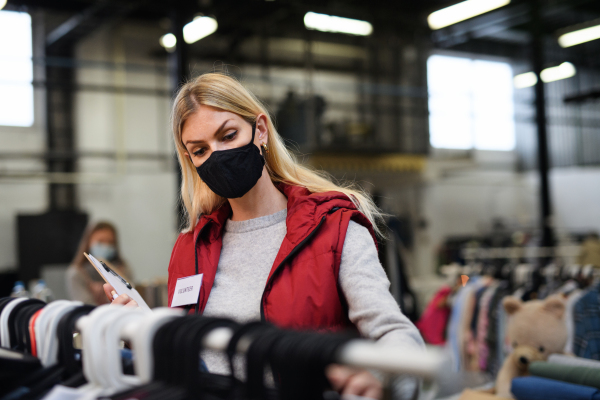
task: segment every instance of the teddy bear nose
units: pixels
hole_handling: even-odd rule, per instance
[[[528,363],[528,359],[526,357],[522,356],[519,358],[519,362],[522,364],[527,365]]]

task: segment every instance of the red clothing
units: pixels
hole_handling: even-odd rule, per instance
[[[261,303],[261,318],[283,328],[321,330],[338,330],[352,327],[343,294],[338,284],[338,277],[342,251],[348,224],[352,220],[368,228],[375,241],[375,234],[369,221],[344,194],[339,192],[311,193],[303,187],[279,184],[277,188],[286,195],[288,201],[286,223],[287,231],[269,274]],[[230,204],[226,203],[210,215],[203,215],[193,232],[180,234],[174,247],[169,266],[168,295],[171,304],[177,279],[200,273],[204,274],[198,303],[200,314],[204,310],[213,284],[221,252],[223,227],[231,212]],[[195,261],[194,249],[198,255]]]
[[[445,305],[440,307],[440,302],[445,301],[451,292],[451,288],[448,286],[443,286],[434,296],[427,306],[422,316],[416,324],[426,342],[431,344],[438,345],[444,344],[446,340],[445,333],[450,312],[450,308]]]

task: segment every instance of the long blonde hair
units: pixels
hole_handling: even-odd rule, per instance
[[[380,233],[378,223],[382,215],[371,199],[365,192],[351,184],[336,185],[326,173],[314,170],[297,162],[295,158],[285,146],[281,137],[277,132],[270,116],[264,105],[240,83],[232,77],[218,73],[208,73],[199,76],[181,87],[175,99],[172,111],[172,123],[173,137],[182,174],[181,197],[186,213],[187,223],[184,232],[193,230],[198,222],[198,217],[203,214],[210,214],[224,203],[226,199],[215,194],[200,178],[191,160],[185,155],[187,151],[182,141],[182,128],[187,119],[202,105],[210,106],[237,114],[250,123],[254,123],[259,114],[266,114],[269,152],[264,155],[269,176],[274,183],[281,182],[306,188],[312,193],[335,191],[345,193],[355,205],[371,222],[376,232]]]

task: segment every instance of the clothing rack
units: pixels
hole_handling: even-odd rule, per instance
[[[426,352],[418,351],[394,346],[378,344],[364,339],[354,339],[343,346],[339,351],[337,363],[359,368],[375,369],[384,373],[398,375],[406,374],[427,379],[434,379],[439,376],[444,359],[442,353],[435,349],[430,349]],[[155,308],[152,312],[123,326],[121,339],[131,341],[136,352],[134,363],[139,376],[147,383],[151,380],[153,365],[147,356],[151,353],[151,341],[147,340],[152,334],[141,336],[135,334],[141,330],[148,329],[155,331],[164,323],[174,318],[182,316],[181,311],[168,308]],[[204,348],[224,352],[234,332],[228,328],[216,328],[205,337],[202,344]],[[243,338],[238,343],[237,350],[238,354],[245,354],[251,342]],[[89,322],[89,317],[82,317],[77,323],[77,327],[82,331]]]
[[[337,361],[342,364],[358,368],[373,369],[392,374],[407,374],[432,379],[438,375],[442,362],[442,355],[438,351],[430,350],[424,352],[373,343],[363,339],[355,339],[341,348]],[[220,351],[225,350],[233,332],[227,328],[217,328],[206,337],[203,344],[208,349]],[[249,341],[240,341],[238,348],[238,353],[245,353],[250,343]]]

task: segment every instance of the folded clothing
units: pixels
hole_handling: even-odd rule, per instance
[[[514,397],[518,400],[600,400],[600,391],[592,387],[568,383],[550,379],[532,376],[526,377],[517,377],[512,380],[511,391]]]
[[[529,371],[531,375],[546,378],[553,379],[565,382],[594,387],[600,389],[600,369],[580,366],[575,366],[556,364],[545,362],[534,362],[529,367]]]
[[[583,366],[592,368],[596,368],[600,369],[600,361],[580,357],[570,356],[562,354],[551,354],[548,359],[548,363],[559,364],[577,366]]]

